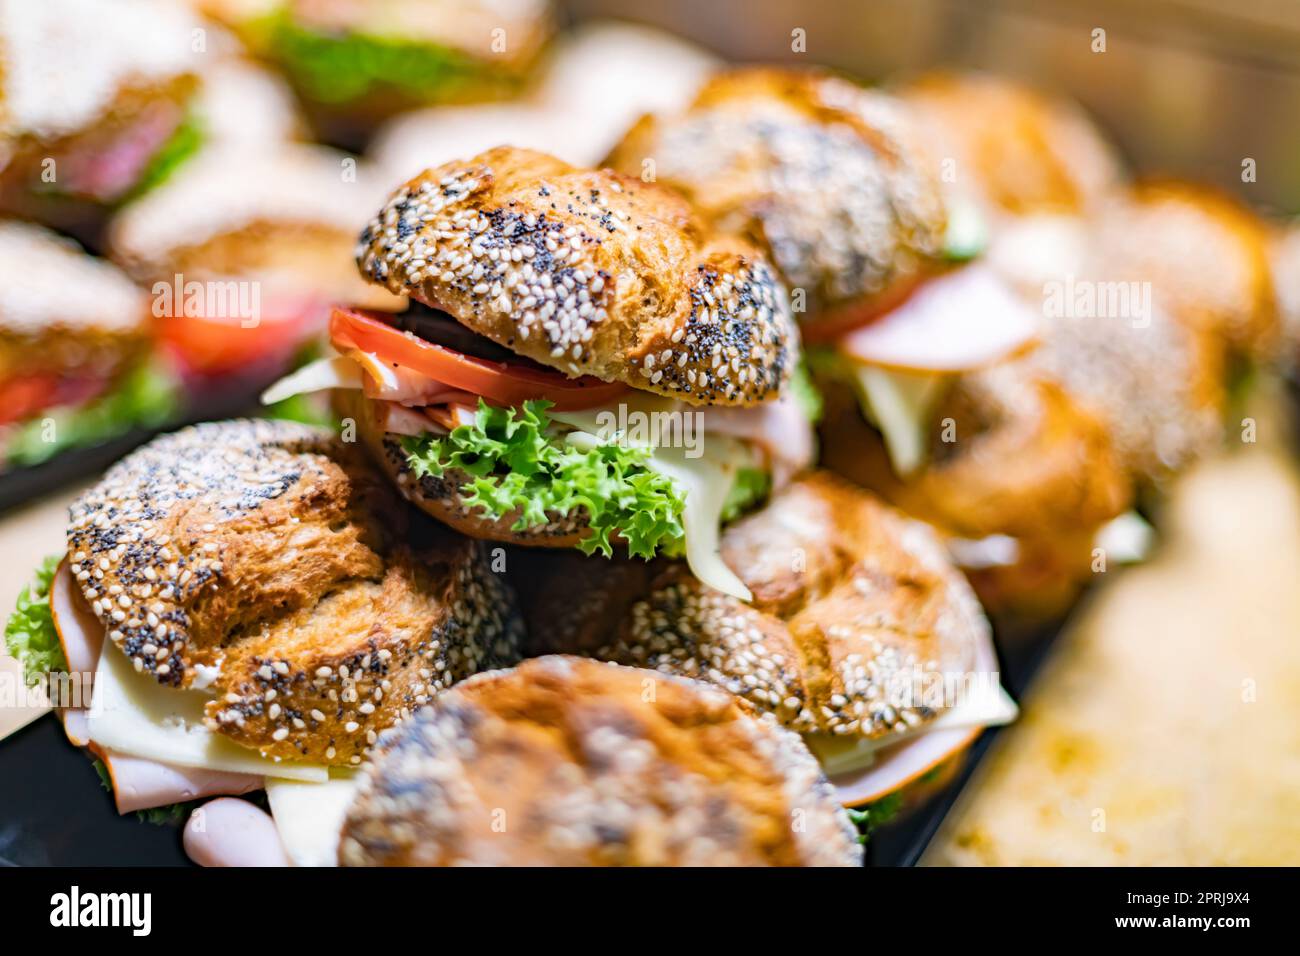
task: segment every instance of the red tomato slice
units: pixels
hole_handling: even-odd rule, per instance
[[[517,406],[528,400],[548,399],[557,410],[570,411],[606,404],[628,389],[623,383],[607,383],[590,376],[571,379],[560,373],[507,362],[495,362],[468,355],[425,340],[389,325],[387,313],[339,307],[335,307],[331,315],[330,338],[339,351],[355,349],[375,354],[385,361],[414,371],[451,386],[482,396],[498,406]]]
[[[55,375],[38,373],[19,376],[0,384],[0,424],[21,421],[50,406],[54,401],[58,391],[59,379]]]
[[[160,319],[160,335],[180,357],[186,367],[200,374],[228,373],[289,352],[311,332],[314,316],[323,316],[325,306],[320,300],[309,296],[288,296],[275,299],[263,306],[260,323],[248,328],[242,326],[239,319],[223,316],[166,315]]]
[[[875,321],[904,304],[919,289],[936,274],[932,272],[919,271],[897,281],[877,296],[865,302],[836,309],[801,327],[801,334],[804,344],[820,344],[832,342],[850,332]]]

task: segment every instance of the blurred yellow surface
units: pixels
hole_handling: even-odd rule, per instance
[[[999,740],[923,860],[928,865],[1276,865],[1300,863],[1300,508],[1296,463],[1275,434],[1196,468],[1177,485],[1161,516],[1163,541],[1153,561],[1107,581],[1035,681],[1019,722]]]

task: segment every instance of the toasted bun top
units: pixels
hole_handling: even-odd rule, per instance
[[[156,0],[123,0],[111,3],[88,0],[0,0],[0,134],[0,138],[28,136],[44,141],[77,132],[93,124],[126,88],[145,89],[194,72],[191,31],[197,24],[180,5]]]
[[[734,697],[693,681],[576,658],[543,657],[466,682],[384,738],[345,820],[339,856],[345,865],[854,865],[861,860],[856,835],[813,759],[798,738],[769,721],[751,718]],[[804,826],[790,825],[797,812]]]
[[[1013,214],[1086,212],[1120,182],[1122,169],[1114,149],[1087,115],[1073,101],[1049,97],[1023,85],[987,74],[934,72],[919,77],[896,91],[916,120],[932,152],[952,160],[957,165],[953,192],[974,195],[997,210]]]
[[[814,320],[821,309],[872,296],[941,251],[946,222],[937,161],[925,155],[902,107],[894,98],[818,72],[749,69],[721,75],[704,86],[692,106],[679,115],[644,118],[614,150],[608,162],[616,169],[639,176],[652,163],[656,179],[685,193],[718,228],[748,236],[765,245],[789,286],[802,289],[812,300],[807,317]]]
[[[707,679],[742,697],[796,731],[881,737],[912,728],[937,716],[934,708],[907,705],[893,695],[939,675],[963,675],[975,667],[977,643],[990,640],[989,627],[972,593],[929,526],[907,518],[868,495],[824,473],[814,473],[776,494],[766,508],[731,525],[722,536],[722,557],[754,593],[750,606],[707,587],[676,564],[659,574],[630,563],[604,568],[558,564],[541,586],[542,600],[525,601],[534,649],[590,654],[602,659]]]
[[[71,507],[68,537],[69,570],[108,637],[140,670],[173,687],[209,687],[214,695],[206,711],[212,728],[267,754],[332,763],[357,762],[376,734],[453,682],[482,669],[514,662],[519,638],[509,594],[488,567],[481,546],[435,526],[417,552],[406,546],[406,512],[385,481],[362,463],[359,453],[322,430],[278,421],[232,421],[199,425],[157,439],[123,459]]]
[[[698,404],[749,405],[775,396],[791,373],[798,337],[783,293],[766,261],[743,240],[706,235],[685,201],[667,190],[607,171],[580,170],[542,153],[501,146],[467,162],[454,162],[426,171],[399,188],[362,234],[357,256],[363,276],[449,313],[469,328],[519,353],[576,377],[587,374]]]
[[[112,264],[88,255],[74,241],[34,225],[13,221],[0,221],[0,318],[0,334],[33,337],[51,328],[96,330],[116,333],[140,331],[149,315],[145,294]]]

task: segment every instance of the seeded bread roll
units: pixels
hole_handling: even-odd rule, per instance
[[[515,532],[512,527],[521,514],[512,511],[496,519],[486,518],[479,509],[464,503],[465,486],[475,479],[462,470],[448,467],[442,475],[415,475],[400,444],[401,436],[387,432],[385,423],[388,412],[385,403],[372,401],[357,390],[335,390],[333,404],[341,419],[356,423],[357,436],[370,452],[372,461],[390,478],[401,495],[425,513],[470,537],[515,544],[551,548],[575,547],[589,525],[585,508],[575,508],[568,516],[552,514],[550,523]]]
[[[1016,215],[1038,213],[1083,214],[1096,207],[1103,197],[1120,183],[1122,170],[1114,149],[1084,112],[1068,100],[1052,98],[1005,79],[981,73],[938,73],[924,74],[896,91],[922,130],[933,153],[953,163],[952,192],[981,202],[994,211]]]
[[[523,564],[523,574],[535,577],[524,606],[534,652],[574,653],[714,682],[800,733],[858,734],[877,739],[922,725],[938,715],[934,708],[891,705],[902,681],[929,680],[941,675],[966,674],[975,668],[978,644],[990,640],[989,627],[967,583],[951,564],[933,530],[822,471],[798,480],[776,494],[766,508],[729,526],[722,536],[722,557],[754,594],[750,605],[701,584],[682,565],[665,563],[656,572],[620,564],[606,570],[593,564],[555,562],[550,572]]]
[[[208,721],[213,729],[267,755],[334,764],[357,763],[377,734],[462,677],[516,660],[520,635],[509,590],[489,569],[481,545],[438,527],[417,529],[428,536],[418,548],[407,545],[406,511],[383,479],[364,465],[358,452],[319,430],[285,422],[233,421],[200,425],[157,439],[124,459],[72,506],[68,538],[70,570],[108,637],[140,669],[173,688],[209,687]]]
[[[649,176],[684,193],[718,229],[747,236],[767,249],[789,286],[802,290],[809,300],[801,321],[815,323],[841,310],[863,308],[892,285],[904,281],[942,250],[946,221],[937,161],[926,155],[902,105],[894,98],[818,72],[748,69],[721,75],[704,86],[691,107],[679,115],[643,118],[614,150],[608,164],[632,176]]]
[[[576,658],[546,657],[466,681],[382,739],[345,819],[339,855],[343,865],[690,866],[853,866],[862,860],[855,833],[815,761],[797,737],[768,720],[754,719],[734,697],[695,681]]]
[[[684,200],[667,190],[607,171],[580,170],[544,154],[501,146],[466,162],[452,162],[422,173],[398,189],[361,235],[356,259],[363,275],[390,290],[443,310],[474,331],[518,353],[573,376],[590,375],[700,405],[751,405],[777,396],[796,361],[797,335],[782,289],[761,254],[742,240],[707,234]]]
[[[1095,270],[1107,280],[1149,283],[1155,302],[1183,324],[1215,337],[1223,348],[1257,359],[1270,359],[1279,339],[1281,326],[1275,302],[1269,256],[1270,233],[1262,219],[1232,196],[1202,185],[1170,180],[1142,182],[1106,205],[1098,219],[1095,243],[1102,254]]]
[[[147,342],[148,301],[126,276],[106,262],[87,255],[75,242],[32,224],[0,220],[0,337],[0,382],[22,375],[48,374],[60,378],[65,386],[77,378],[103,389],[144,353]]]
[[[895,473],[878,432],[864,420],[857,402],[844,386],[828,384],[820,444],[825,467],[875,492],[903,511],[936,525],[945,536],[975,543],[999,534],[1016,540],[1018,557],[1008,566],[982,568],[972,577],[990,614],[1043,618],[1062,612],[1090,577],[1093,541],[1098,529],[1130,506],[1134,488],[1106,423],[1039,368],[1022,360],[957,377],[930,416],[928,456],[918,472],[902,478]]]

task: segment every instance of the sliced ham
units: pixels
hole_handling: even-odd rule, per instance
[[[264,777],[245,774],[176,767],[150,760],[106,751],[100,754],[110,774],[116,806],[120,814],[218,795],[240,795],[260,789],[264,786]]]
[[[836,790],[838,799],[846,806],[858,806],[875,801],[902,788],[962,751],[978,736],[983,728],[954,728],[925,733],[877,752],[875,761],[863,770],[830,776],[829,780]]]
[[[95,673],[104,639],[103,627],[87,606],[71,574],[69,562],[66,555],[57,568],[50,587],[50,603],[53,620],[70,673],[84,675],[86,680]],[[89,703],[88,695],[85,703]]]
[[[979,368],[1007,359],[1031,347],[1040,338],[1040,319],[992,269],[976,263],[927,281],[906,302],[883,317],[850,333],[839,341],[839,351],[859,362],[904,371],[951,373]]]
[[[450,431],[461,425],[472,424],[476,421],[476,406],[463,402],[433,405],[423,409],[424,413],[443,430]]]
[[[812,465],[815,454],[815,449],[812,428],[793,396],[786,394],[779,399],[748,408],[731,407],[709,408],[703,411],[705,429],[710,432],[754,443],[766,451],[771,461],[783,463],[788,471],[798,472]],[[693,410],[687,406],[681,406],[688,413]]]
[[[231,797],[222,797],[204,804],[192,813],[184,829],[183,844],[186,853],[193,862],[204,867],[285,867],[290,865],[272,817],[261,809],[246,801]]]
[[[181,110],[173,103],[160,101],[147,110],[109,141],[101,141],[60,161],[61,184],[68,193],[86,196],[101,202],[115,200],[136,185],[155,155],[175,132],[182,118]]]
[[[88,747],[91,742],[88,721],[87,723],[86,708],[62,708],[55,710],[64,726],[65,733],[70,743],[78,747]]]

